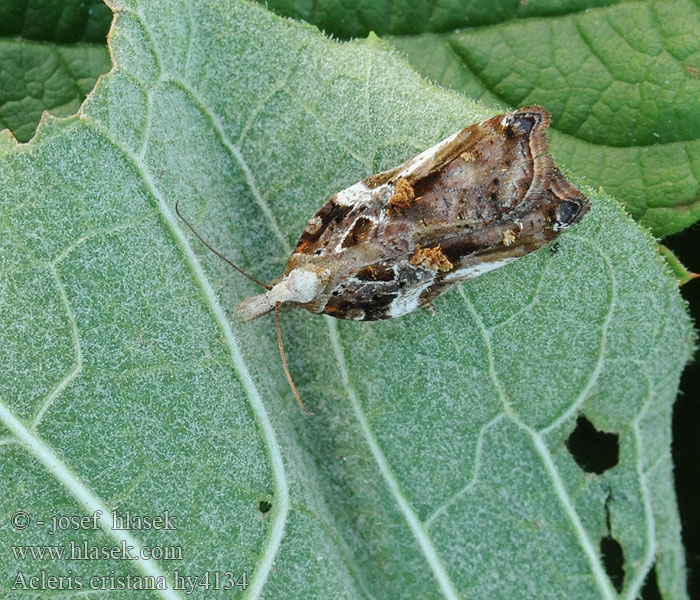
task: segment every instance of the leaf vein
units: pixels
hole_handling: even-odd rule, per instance
[[[505,417],[505,413],[500,413],[492,419],[480,429],[477,439],[474,457],[474,470],[470,481],[433,512],[425,521],[425,525],[428,529],[432,522],[440,515],[448,510],[451,505],[464,495],[477,483],[481,464],[483,448],[483,440],[485,432]]]
[[[291,253],[291,246],[281,231],[269,205],[264,198],[257,185],[251,169],[241,151],[235,146],[231,142],[224,133],[224,128],[217,117],[207,109],[205,104],[194,91],[182,80],[171,78],[170,82],[181,89],[191,100],[200,113],[209,120],[217,137],[241,168],[247,184],[256,203],[266,217],[275,236],[287,253]]]
[[[236,142],[235,147],[241,150],[243,143],[248,132],[257,119],[264,106],[279,92],[284,90],[291,77],[296,74],[299,64],[299,59],[301,54],[307,47],[305,44],[300,50],[296,61],[290,61],[291,68],[287,71],[273,84],[265,94],[261,94],[259,100],[252,109],[246,122],[243,126]],[[292,98],[292,93],[287,92]]]
[[[641,371],[647,386],[647,398],[639,414],[634,420],[632,424],[637,451],[636,470],[641,490],[641,495],[644,511],[646,529],[645,533],[646,543],[645,553],[642,564],[636,570],[636,575],[629,585],[626,595],[627,600],[635,600],[639,595],[648,573],[654,562],[657,548],[656,541],[656,525],[651,504],[651,495],[648,484],[651,469],[645,472],[642,462],[644,442],[639,424],[641,419],[653,401],[652,383],[646,368],[642,367]],[[667,458],[668,454],[661,454],[652,469],[663,459]]]
[[[130,160],[135,171],[140,174],[160,210],[161,215],[180,246],[192,271],[194,279],[198,282],[208,305],[225,338],[232,361],[261,429],[261,433],[267,449],[274,479],[277,500],[275,504],[276,517],[271,526],[265,550],[249,585],[248,597],[254,599],[259,597],[272,568],[275,558],[280,548],[289,509],[289,486],[278,440],[260,394],[245,362],[232,328],[199,260],[165,201],[159,194],[155,181],[131,151],[115,142],[104,129],[94,122],[95,129],[103,134],[107,142],[111,143]],[[194,103],[196,98],[185,86],[184,91],[189,93]],[[221,129],[216,130],[222,141],[224,137]],[[212,122],[216,127],[217,121],[212,118]],[[203,109],[201,102],[196,105]]]
[[[140,555],[143,546],[140,541],[129,532],[124,530],[116,530],[112,528],[111,512],[106,503],[85,484],[57,455],[36,433],[24,425],[21,421],[4,403],[0,401],[0,420],[15,436],[28,453],[35,457],[46,469],[49,474],[56,478],[65,488],[70,495],[74,498],[90,513],[101,511],[99,523],[104,532],[119,544],[123,542],[133,547],[135,555]],[[165,574],[154,559],[142,559],[135,561],[134,567],[146,575],[156,578],[164,578]],[[169,600],[182,599],[181,595],[169,588],[158,591],[161,596]]]
[[[491,379],[504,407],[505,413],[513,422],[530,436],[554,487],[555,493],[561,504],[567,517],[572,525],[573,532],[579,543],[590,566],[594,580],[600,590],[602,597],[608,600],[613,600],[617,595],[613,589],[610,581],[603,569],[597,550],[589,538],[583,524],[578,516],[567,491],[544,440],[540,434],[522,421],[515,411],[511,408],[502,385],[495,369],[495,363],[490,331],[485,324],[461,285],[459,290],[475,320],[484,340]]]
[[[573,233],[569,233],[570,237],[578,239],[580,242],[589,244],[601,257],[606,267],[610,284],[609,292],[610,296],[609,307],[602,324],[598,356],[594,367],[586,383],[576,399],[566,411],[546,427],[540,430],[537,434],[544,435],[549,433],[574,415],[580,408],[597,382],[602,371],[607,347],[607,338],[610,325],[618,301],[617,286],[613,267],[608,256],[604,253],[594,244],[588,240]]]
[[[50,265],[49,269],[59,293],[59,297],[70,322],[71,337],[73,346],[74,358],[73,363],[69,371],[58,383],[48,395],[33,419],[30,427],[35,430],[38,427],[47,411],[52,405],[55,400],[81,372],[83,367],[83,357],[78,328],[74,313],[70,305],[64,285],[54,265]]]
[[[337,323],[332,317],[324,316],[328,326],[331,343],[340,371],[344,389],[350,400],[361,431],[383,478],[391,494],[398,505],[399,509],[411,530],[445,597],[451,600],[456,600],[459,596],[443,562],[429,534],[406,498],[385,456],[361,406],[358,395],[350,381],[348,368],[337,327]]]

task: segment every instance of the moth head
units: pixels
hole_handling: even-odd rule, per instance
[[[576,223],[582,215],[586,202],[583,198],[572,197],[560,201],[550,212],[550,220],[553,224],[553,230],[558,231]]]

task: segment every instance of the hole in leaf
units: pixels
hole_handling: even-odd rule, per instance
[[[644,585],[642,589],[640,598],[643,600],[663,600],[658,586],[655,568],[654,564],[647,574]]]
[[[582,470],[599,474],[616,465],[619,460],[619,442],[617,434],[601,432],[596,429],[590,421],[583,416],[579,416],[576,427],[569,437],[566,443],[569,451]]]
[[[269,501],[265,500],[260,500],[259,503],[259,509],[260,513],[264,514],[268,513],[271,509],[272,505]]]
[[[618,541],[609,535],[601,539],[600,546],[600,550],[604,566],[607,574],[618,593],[622,590],[624,579],[624,556],[622,548]]]

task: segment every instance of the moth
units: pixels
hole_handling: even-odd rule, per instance
[[[220,257],[267,290],[245,300],[236,309],[242,320],[252,320],[274,310],[283,366],[299,404],[306,411],[288,372],[279,325],[280,306],[298,307],[337,318],[366,321],[399,317],[429,304],[452,286],[494,270],[545,245],[580,220],[590,208],[588,199],[568,181],[547,153],[546,132],[552,117],[540,106],[529,106],[468,126],[395,168],[371,176],[333,195],[309,220],[287,262],[283,278],[269,286],[253,278],[218,253]]]

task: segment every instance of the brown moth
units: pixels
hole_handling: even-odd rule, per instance
[[[236,309],[244,320],[256,319],[280,305],[289,305],[343,319],[374,320],[400,316],[426,305],[455,284],[476,277],[542,247],[580,219],[590,209],[586,197],[568,182],[547,152],[546,132],[551,114],[537,106],[530,106],[465,128],[399,166],[367,178],[332,196],[310,219],[286,265],[283,279],[265,293],[247,299]]]
[[[204,244],[232,266],[268,291],[242,301],[237,310],[243,320],[251,320],[275,310],[278,342],[285,374],[303,411],[307,413],[289,373],[279,325],[279,307],[287,305],[344,319],[373,320],[398,317],[428,304],[453,285],[491,271],[544,246],[582,218],[591,206],[585,196],[566,179],[547,153],[546,133],[551,115],[539,106],[529,106],[467,127],[397,167],[369,177],[332,196],[310,219],[286,265],[284,276],[273,287],[256,280],[208,245],[176,209],[178,214]]]

